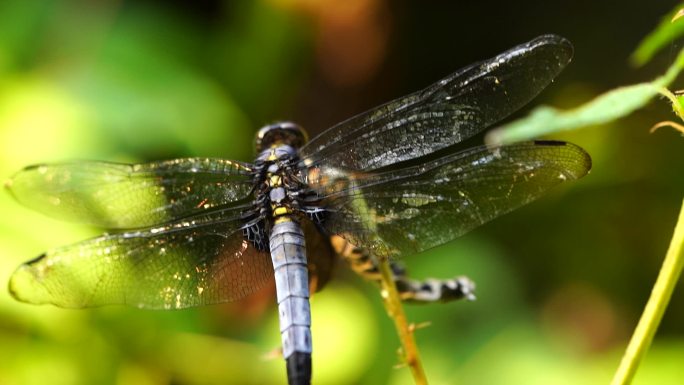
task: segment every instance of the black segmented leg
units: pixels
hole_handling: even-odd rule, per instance
[[[423,281],[414,280],[409,278],[404,268],[394,261],[389,261],[394,274],[396,287],[403,301],[415,303],[446,302],[461,299],[474,300],[475,283],[465,276],[460,276],[450,279],[427,279]],[[339,236],[333,236],[331,240],[334,250],[345,259],[356,273],[372,281],[379,282],[381,278],[377,262],[365,249],[354,246]]]

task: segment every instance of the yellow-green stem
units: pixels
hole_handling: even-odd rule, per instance
[[[625,385],[630,384],[640,362],[650,345],[671,297],[674,288],[678,280],[684,265],[684,202],[683,204],[671,242],[659,274],[643,313],[613,379],[610,385]]]
[[[381,281],[383,298],[386,309],[389,315],[394,321],[402,346],[404,362],[408,365],[412,373],[415,383],[419,385],[427,385],[427,380],[421,362],[417,346],[415,342],[413,329],[407,321],[399,295],[394,284],[393,273],[387,258],[380,258],[379,262],[379,266],[381,274]]]

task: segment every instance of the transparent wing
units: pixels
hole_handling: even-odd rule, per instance
[[[250,165],[226,160],[203,158],[186,158],[152,163],[131,165],[102,162],[76,162],[48,165],[30,166],[16,174],[6,183],[6,187],[18,202],[30,208],[59,219],[91,224],[107,228],[134,228],[150,226],[203,211],[213,207],[229,204],[245,197],[252,187]]]
[[[549,84],[570,60],[573,52],[572,46],[566,39],[553,35],[545,35],[511,49],[493,58],[467,67],[422,90],[398,99],[356,116],[329,129],[313,139],[301,149],[301,157],[310,159],[310,164],[323,164],[361,171],[373,170],[399,162],[423,156],[465,140],[512,113],[527,103]]]
[[[324,200],[327,212],[322,223],[327,232],[341,235],[357,246],[365,247],[379,255],[410,255],[446,243],[495,218],[536,199],[552,187],[565,181],[577,179],[585,175],[592,165],[589,155],[579,147],[569,143],[549,141],[537,141],[496,148],[479,147],[412,167],[378,174],[346,174],[339,170],[318,170],[323,174],[336,177],[322,178],[326,183],[318,186],[319,194],[326,196]]]
[[[238,217],[243,208],[232,208],[190,218],[154,228],[102,236],[69,246],[58,248],[20,266],[12,275],[9,286],[11,294],[20,301],[37,304],[51,303],[58,306],[72,308],[96,306],[108,304],[124,304],[145,308],[182,308],[230,301],[242,298],[259,288],[274,275],[269,254],[255,249],[252,244],[244,239]]]

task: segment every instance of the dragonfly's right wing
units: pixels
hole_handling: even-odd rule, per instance
[[[446,243],[491,220],[538,198],[551,188],[565,181],[578,179],[587,174],[591,166],[590,156],[579,147],[569,143],[552,141],[534,141],[493,148],[484,146],[471,149],[407,168],[375,174],[356,174],[342,170],[329,169],[309,170],[310,176],[316,176],[311,185],[325,202],[322,226],[329,234],[338,234],[357,246],[366,248],[376,255],[406,256]]]
[[[90,224],[108,228],[134,228],[150,226],[201,212],[214,207],[230,204],[246,197],[252,188],[249,164],[226,160],[205,158],[188,158],[134,165],[89,161],[29,166],[12,177],[5,185],[17,201],[30,208],[55,218]]]
[[[258,251],[243,235],[241,216],[245,207],[237,206],[229,209],[217,210],[160,226],[136,231],[105,235],[68,246],[52,250],[20,266],[10,278],[9,291],[20,301],[37,304],[50,303],[61,307],[74,308],[116,304],[124,304],[143,308],[166,309],[205,305],[241,299],[273,279],[273,269],[268,251]]]

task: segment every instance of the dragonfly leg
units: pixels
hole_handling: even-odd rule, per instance
[[[475,283],[464,275],[449,279],[428,279],[421,281],[409,278],[405,268],[395,261],[389,260],[393,272],[396,287],[402,300],[406,302],[416,303],[447,302],[460,299],[474,300]],[[377,261],[366,249],[355,246],[338,236],[332,236],[332,244],[335,251],[345,259],[356,273],[369,280],[379,283],[381,279]]]

